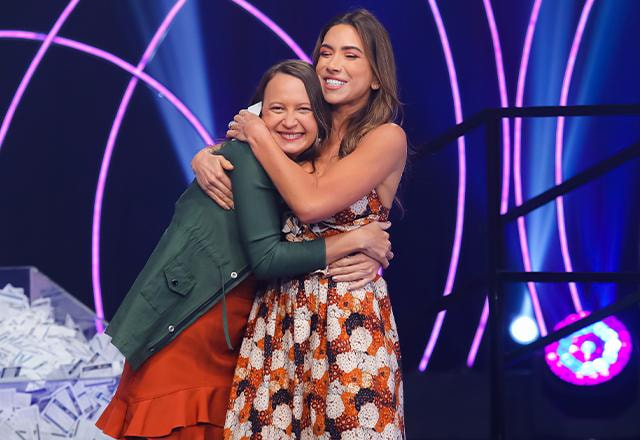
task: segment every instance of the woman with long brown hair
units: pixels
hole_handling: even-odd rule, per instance
[[[329,274],[315,273],[274,283],[254,302],[240,353],[225,424],[225,438],[244,439],[260,435],[264,438],[400,438],[404,437],[403,397],[398,336],[385,283],[380,277],[359,290],[333,276],[341,274],[339,267]],[[317,158],[299,167],[278,150],[259,119],[245,112],[237,114],[227,135],[249,142],[252,150],[295,215],[287,219],[284,230],[288,241],[309,241],[355,229],[372,221],[386,220],[404,169],[407,147],[404,131],[393,122],[399,110],[393,52],[385,29],[373,15],[363,9],[338,16],[322,30],[314,51],[314,64],[321,81],[324,96],[332,110],[332,131],[320,148]],[[200,167],[196,158],[194,168]]]

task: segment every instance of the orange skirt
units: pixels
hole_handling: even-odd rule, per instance
[[[134,372],[126,362],[117,392],[95,425],[106,434],[117,439],[132,439],[203,440],[222,439],[222,431],[237,359],[256,290],[256,279],[251,276],[226,295],[229,333],[234,351],[229,350],[225,340],[222,321],[222,303],[218,303],[175,338],[172,342],[150,358]]]

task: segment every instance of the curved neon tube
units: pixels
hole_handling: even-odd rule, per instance
[[[503,62],[503,56],[496,22],[490,0],[483,0],[483,3],[491,36],[496,66],[500,102],[502,107],[508,107],[508,98],[506,87],[505,72]],[[506,213],[508,209],[511,160],[510,153],[511,149],[510,142],[510,127],[509,120],[505,118],[502,121],[503,149],[503,157],[502,182],[500,212],[502,214]],[[477,354],[486,326],[489,312],[488,300],[485,296],[485,300],[479,323],[471,346],[467,358],[467,366],[470,368],[474,365]]]
[[[489,313],[489,307],[488,298],[486,295],[480,319],[479,325],[474,336],[470,350],[467,359],[467,365],[470,369],[474,365],[481,341],[488,321]]]
[[[62,46],[70,48],[96,57],[115,65],[138,78],[164,97],[185,117],[198,133],[200,137],[208,143],[213,143],[213,138],[206,130],[203,125],[199,120],[182,101],[177,98],[168,88],[154,78],[144,72],[136,70],[135,66],[108,52],[90,45],[73,40],[61,37],[55,37],[52,43]],[[18,30],[0,30],[0,39],[17,39],[39,41],[44,40],[45,35],[40,33]]]
[[[504,67],[502,50],[496,22],[490,0],[483,0],[484,7],[492,40],[497,75],[500,103],[502,107],[508,107],[508,97],[506,87],[505,71]],[[501,196],[500,213],[503,214],[507,212],[509,199],[509,188],[511,160],[510,154],[511,150],[510,139],[510,126],[508,118],[502,119],[503,149],[502,191]]]
[[[94,290],[94,301],[98,320],[97,325],[100,331],[104,315],[100,283],[99,260],[99,243],[101,210],[105,183],[113,148],[128,102],[135,87],[132,83],[137,83],[137,79],[141,79],[167,98],[189,121],[196,129],[203,140],[207,143],[214,143],[212,138],[201,123],[181,101],[160,83],[142,71],[148,60],[135,68],[130,64],[112,54],[100,49],[69,39],[52,37],[51,42],[78,50],[106,60],[122,68],[134,76],[126,90],[123,99],[124,104],[120,106],[111,130],[100,173],[94,208],[92,235],[92,279]],[[311,62],[310,58],[306,55],[293,39],[268,17],[248,2],[241,0],[234,0],[234,2],[252,14],[268,27],[279,37],[303,60]],[[9,38],[39,40],[47,40],[42,34],[30,32],[5,30],[0,32],[0,38]],[[151,56],[165,30],[159,29],[143,58]],[[185,2],[180,0],[174,7],[167,18],[171,17],[170,22]]]
[[[104,316],[100,272],[100,243],[101,217],[106,181],[115,143],[126,111],[139,80],[135,75],[130,80],[121,101],[111,128],[109,134],[100,169],[94,202],[92,232],[92,281],[96,316],[99,320],[98,331],[102,333]],[[178,0],[164,19],[145,50],[136,68],[137,72],[144,70],[177,14],[184,5],[187,0]]]
[[[196,130],[206,143],[213,143],[213,139],[207,132],[203,125],[193,114],[172,92],[159,82],[150,76],[118,57],[110,53],[92,46],[72,40],[60,37],[56,37],[52,39],[53,43],[86,53],[109,62],[121,68],[144,82],[156,91],[166,97],[169,102],[177,108]],[[21,39],[26,40],[41,41],[45,40],[46,36],[39,33],[17,30],[0,30],[0,39]],[[101,289],[96,290],[94,285],[94,303],[96,310],[96,327],[98,331],[102,331],[104,315],[102,304]],[[92,260],[92,277],[94,264]],[[92,230],[92,242],[94,230]]]
[[[0,126],[0,150],[16,111],[16,110],[35,72],[58,32],[69,16],[78,4],[80,0],[71,0],[57,19],[50,31],[43,40],[43,42],[31,62],[16,91]]]
[[[453,247],[443,296],[449,295],[452,290],[458,266],[463,230],[465,203],[466,177],[466,161],[465,138],[461,136],[458,140],[458,170],[459,174],[455,231]],[[453,100],[456,123],[461,123],[463,119],[461,102],[456,71],[446,31],[438,8],[435,0],[429,0],[428,2],[437,27],[447,66]],[[442,310],[437,316],[419,366],[420,372],[425,370],[435,347],[447,310]]]
[[[516,107],[522,107],[525,81],[532,42],[542,0],[535,0],[532,10],[527,29],[518,76],[515,104]],[[514,194],[517,207],[523,203],[521,168],[521,144],[522,122],[521,118],[515,118],[514,125]],[[517,218],[517,225],[521,251],[525,271],[530,272],[532,268],[531,260],[526,232],[526,225],[524,217]],[[535,284],[532,282],[527,283],[530,294],[535,317],[539,328],[540,333],[543,337],[547,335],[547,331]]]
[[[566,106],[568,99],[568,94],[575,65],[576,59],[588,18],[594,2],[594,0],[587,0],[583,8],[572,44],[563,80],[559,105]],[[573,268],[568,245],[563,197],[556,198],[556,206],[557,222],[561,251],[564,265],[567,272],[573,272]],[[556,132],[555,157],[555,184],[559,186],[563,181],[562,159],[563,155],[563,140],[565,117],[558,117]],[[571,296],[576,312],[581,313],[583,309],[576,284],[571,282],[569,286]]]
[[[244,0],[233,0],[231,1],[244,9],[255,17],[265,25],[281,39],[281,40],[290,47],[299,58],[309,63],[313,62],[310,58],[290,36],[279,26],[271,19],[250,3]]]

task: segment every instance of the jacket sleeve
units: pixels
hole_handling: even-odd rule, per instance
[[[268,279],[294,276],[308,273],[325,267],[326,251],[324,239],[296,243],[284,241],[282,237],[282,204],[274,185],[251,151],[249,146],[242,142],[234,141],[226,144],[219,152],[232,162],[235,168],[230,175],[233,187],[234,202],[241,240],[254,274],[259,279]]]

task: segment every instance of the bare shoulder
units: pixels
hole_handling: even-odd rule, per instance
[[[407,152],[407,140],[405,131],[402,127],[394,123],[385,123],[373,129],[365,135],[361,142],[362,145],[374,145],[378,148],[383,148],[386,150],[391,150],[395,152],[395,154],[406,156]]]

